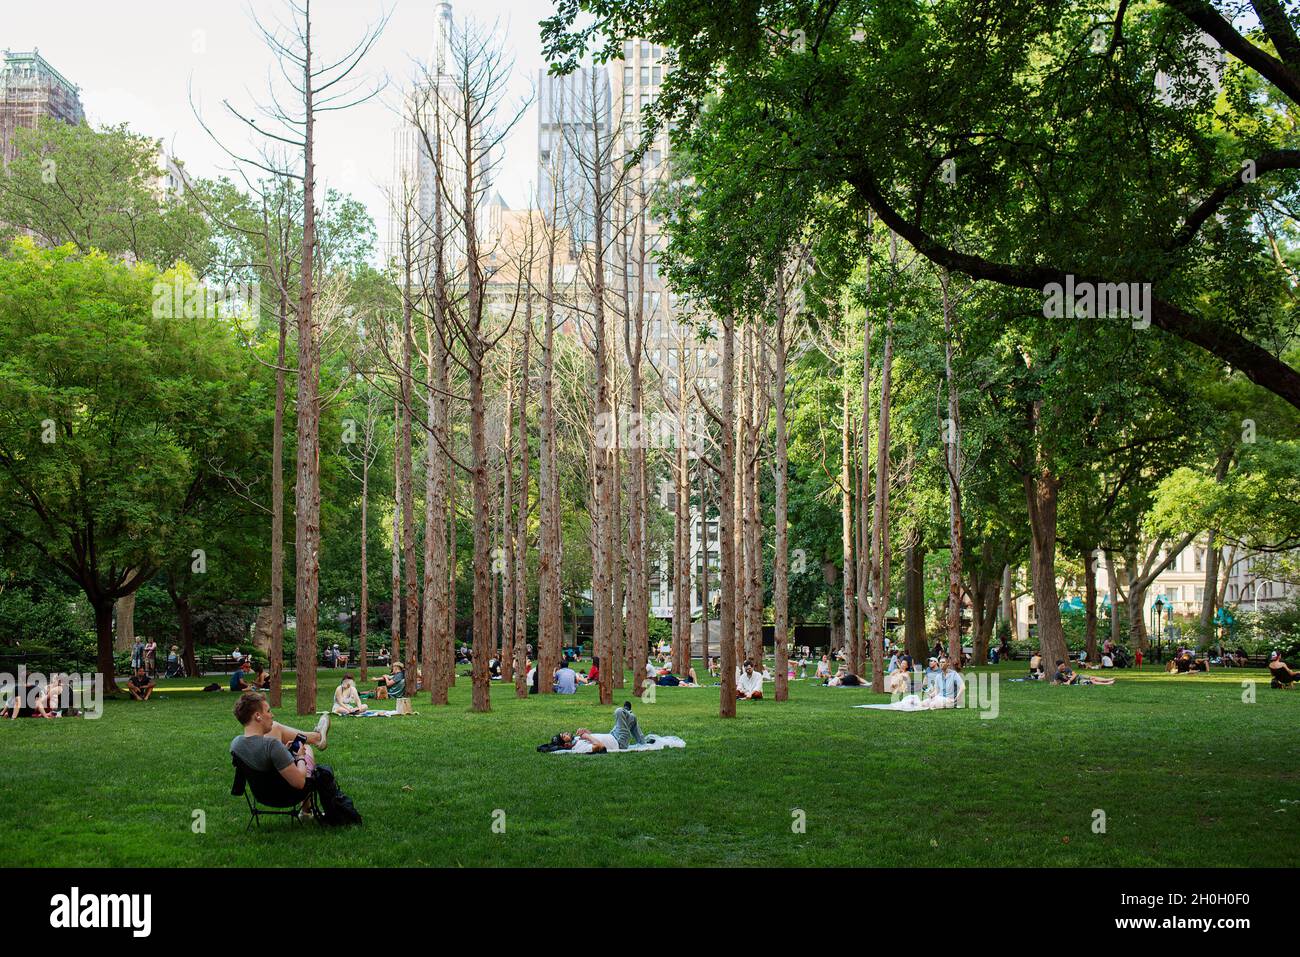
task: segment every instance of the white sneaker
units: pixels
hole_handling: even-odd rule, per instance
[[[327,747],[327,737],[331,722],[332,715],[327,712],[320,719],[315,729],[320,735],[321,740],[317,746],[319,750],[325,750]]]

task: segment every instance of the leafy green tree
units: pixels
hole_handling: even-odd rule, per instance
[[[82,256],[69,247],[46,251],[20,240],[0,269],[0,529],[81,587],[95,613],[99,668],[113,686],[112,616],[115,599],[134,591],[172,558],[204,547],[191,539],[193,519],[211,498],[228,492],[215,464],[225,460],[233,446],[246,447],[255,424],[245,413],[252,372],[237,343],[232,320],[216,314],[176,319],[155,308],[154,284],[193,280],[188,270],[160,274],[151,265],[116,262],[99,252]]]
[[[137,261],[170,266],[183,259],[202,275],[215,252],[208,222],[192,189],[207,188],[193,183],[176,192],[162,189],[161,142],[131,132],[125,125],[95,129],[86,124],[70,125],[43,117],[33,129],[20,128],[15,131],[17,156],[0,179],[0,223],[6,224],[2,234],[11,237],[24,229],[49,246],[73,245],[82,255],[96,249],[108,255],[129,255]]]

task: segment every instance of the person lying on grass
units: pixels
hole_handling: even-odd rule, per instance
[[[345,674],[340,684],[335,691],[332,712],[342,716],[352,716],[364,714],[368,709],[362,702],[352,674]]]
[[[313,746],[325,751],[331,715],[323,714],[312,732],[304,732],[277,723],[265,698],[258,692],[245,692],[234,707],[234,716],[243,728],[243,733],[232,739],[229,751],[253,772],[277,771],[292,788],[304,790],[316,766]]]
[[[826,682],[827,686],[832,687],[858,687],[865,684],[861,677],[847,670],[847,665],[841,664],[838,669],[836,674]]]
[[[755,672],[752,661],[746,659],[742,673],[737,678],[736,696],[738,700],[759,700],[763,699],[762,686],[763,682],[762,675]]]
[[[130,678],[126,686],[128,691],[133,699],[139,701],[148,700],[155,687],[155,682],[147,675],[143,664],[136,667],[136,672]]]
[[[632,711],[630,702],[625,701],[622,707],[614,710],[615,725],[608,734],[593,733],[584,728],[580,728],[574,733],[561,732],[552,739],[560,750],[567,750],[576,753],[602,753],[626,750],[633,741],[638,745],[645,744],[646,739],[639,727],[636,716]]]
[[[1070,668],[1067,662],[1058,660],[1056,670],[1050,682],[1054,685],[1109,685],[1115,682],[1115,678],[1091,677],[1080,677]]]

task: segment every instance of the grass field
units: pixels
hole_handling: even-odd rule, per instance
[[[658,689],[655,704],[634,702],[645,731],[681,735],[686,750],[590,757],[539,755],[534,748],[560,729],[610,730],[611,715],[589,687],[574,697],[513,698],[513,688],[494,686],[491,714],[469,712],[469,679],[459,679],[447,709],[417,701],[418,716],[398,719],[336,719],[322,763],[329,763],[365,818],[364,828],[328,831],[274,818],[248,834],[246,805],[230,795],[233,694],[200,693],[197,680],[164,681],[150,702],[109,701],[102,720],[6,721],[0,728],[0,854],[8,865],[111,866],[675,866],[679,865],[906,866],[1211,866],[1292,864],[1300,822],[1300,694],[1271,690],[1262,671],[1224,671],[1193,678],[1123,672],[1112,687],[1060,688],[1005,680],[1025,670],[1020,664],[1002,666],[998,718],[984,721],[976,710],[908,714],[854,710],[850,705],[885,699],[861,689],[832,689],[794,681],[789,702],[741,702],[736,721],[718,719],[718,689]],[[320,673],[320,707],[326,706],[340,672]],[[1242,703],[1242,679],[1257,679],[1257,703]],[[311,727],[288,706],[276,713],[285,723]],[[206,816],[205,834],[192,829],[196,809]],[[803,834],[792,827],[797,808],[807,815]],[[1093,833],[1097,809],[1105,812],[1105,833]]]

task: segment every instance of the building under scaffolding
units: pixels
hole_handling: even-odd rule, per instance
[[[34,128],[40,117],[47,116],[72,124],[84,121],[84,113],[77,87],[51,66],[37,51],[15,52],[5,50],[0,55],[0,161],[7,167],[16,154],[15,131],[19,128]]]

